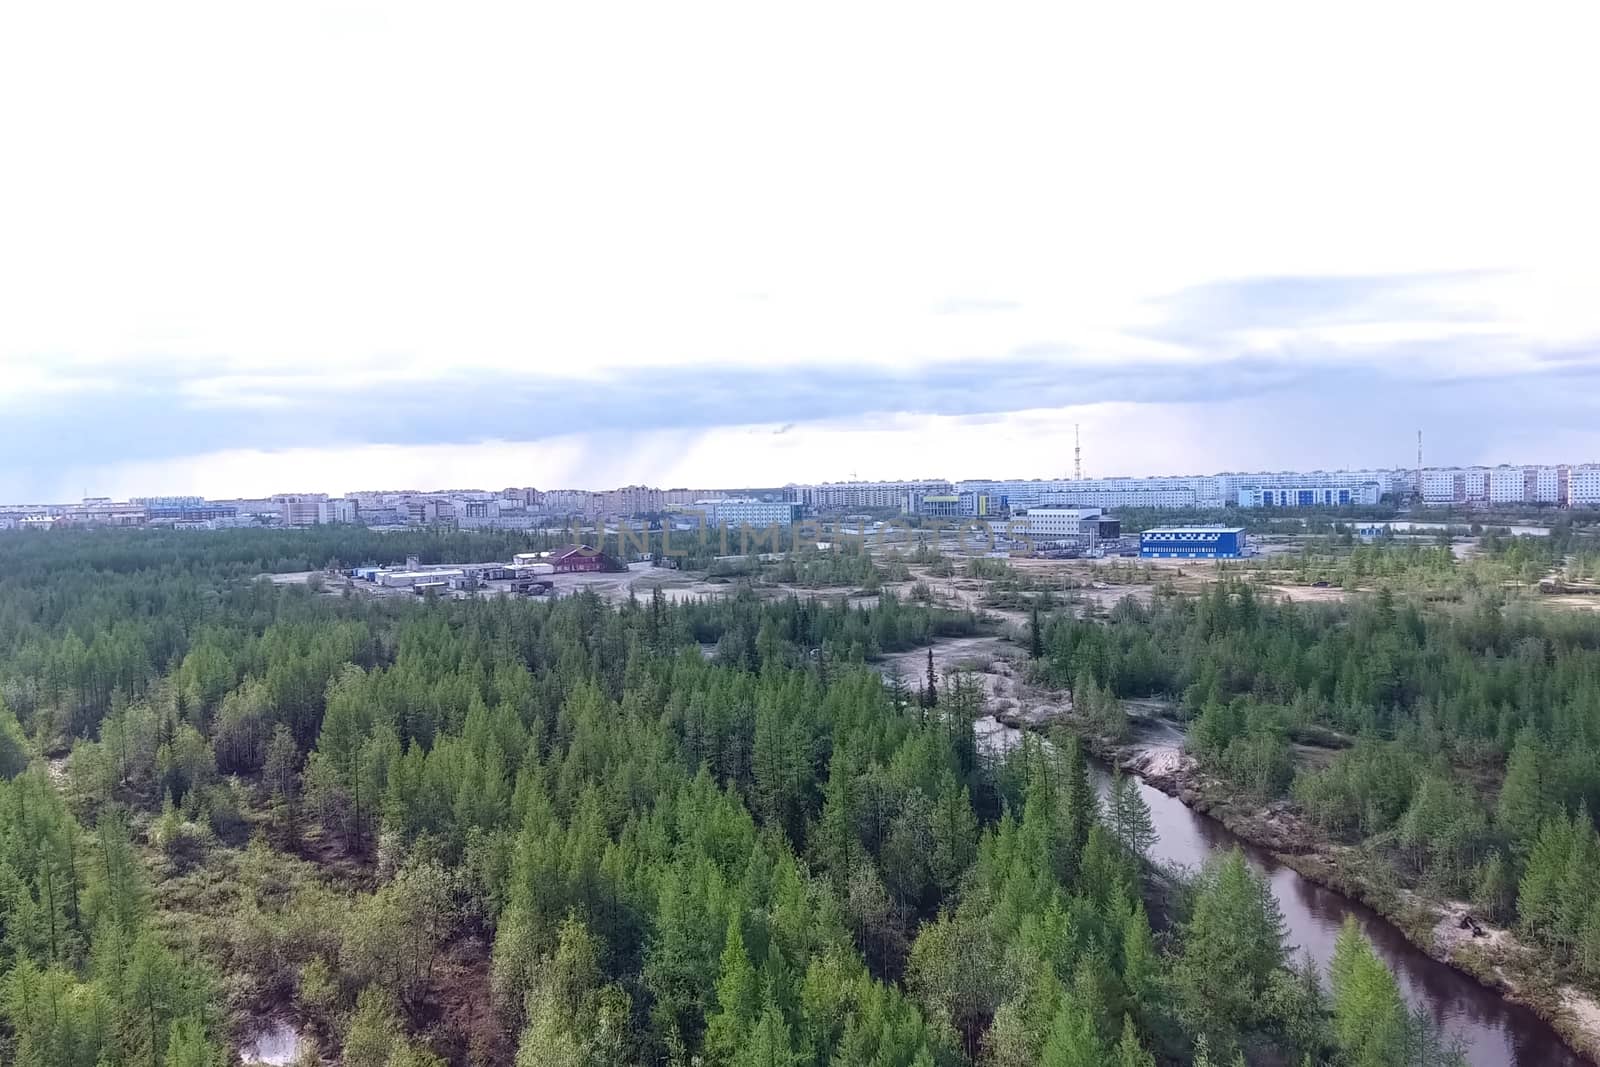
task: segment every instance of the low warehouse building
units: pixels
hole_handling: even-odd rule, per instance
[[[614,572],[626,570],[625,566],[604,552],[587,546],[574,544],[560,547],[551,551],[546,561],[550,563],[556,573],[585,572]]]
[[[462,577],[464,572],[458,569],[440,569],[436,570],[407,570],[382,572],[377,579],[382,586],[396,588],[412,588],[420,584],[434,582],[447,586],[451,579]]]

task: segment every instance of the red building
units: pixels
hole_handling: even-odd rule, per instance
[[[557,573],[622,571],[627,569],[614,559],[599,550],[583,545],[570,544],[551,550],[547,558]]]

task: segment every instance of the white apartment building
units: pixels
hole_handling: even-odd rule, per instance
[[[819,511],[834,511],[864,508],[904,508],[908,494],[935,495],[951,494],[954,490],[950,482],[942,480],[912,480],[904,481],[823,483],[789,487],[797,502]]]
[[[660,489],[639,485],[633,485],[605,491],[601,496],[600,505],[602,513],[607,516],[624,518],[642,514],[659,512],[663,510],[663,495]]]
[[[454,501],[454,513],[457,524],[460,528],[493,528],[498,524],[502,511],[502,498],[473,496],[458,498]]]
[[[543,509],[550,514],[560,516],[574,516],[597,517],[600,504],[599,494],[586,490],[550,490],[543,493]]]
[[[1548,465],[1535,468],[1535,502],[1539,503],[1560,504],[1566,496],[1567,478],[1567,469]]]
[[[319,524],[319,506],[325,504],[329,498],[326,493],[295,493],[293,494],[276,494],[270,498],[270,503],[277,508],[283,525],[290,526],[306,526]]]
[[[399,510],[404,517],[404,521],[410,525],[433,525],[452,522],[456,519],[456,506],[452,499],[437,497],[420,497],[407,500]]]
[[[1238,501],[1241,489],[1332,490],[1336,502],[1344,489],[1365,496],[1375,484],[1378,496],[1395,490],[1397,476],[1402,490],[1408,492],[1414,476],[1409,472],[1377,469],[1343,471],[1225,473],[1214,475],[1146,477],[1114,477],[1089,479],[964,481],[957,484],[958,491],[988,493],[995,507],[1008,507],[1014,510],[1043,506],[1116,508],[1121,507],[1175,508],[1180,507],[1219,507]]]
[[[1320,489],[1361,489],[1370,484],[1377,484],[1380,494],[1395,491],[1397,473],[1401,484],[1408,490],[1414,481],[1414,472],[1382,469],[1294,472],[1283,471],[1267,472],[1224,473],[1216,476],[1220,499],[1235,500],[1241,489],[1279,489],[1283,490]]]
[[[1420,495],[1423,501],[1430,504],[1448,504],[1464,498],[1464,482],[1458,490],[1455,468],[1430,468],[1422,471]],[[1463,495],[1458,498],[1458,491]]]
[[[1591,507],[1600,506],[1600,464],[1585,464],[1570,468],[1568,484],[1569,502],[1571,506]]]
[[[1017,510],[1045,507],[1175,507],[1192,506],[1210,501],[1216,492],[1213,478],[1141,478],[1002,480],[970,480],[957,483],[957,493],[987,494],[991,508]]]
[[[798,521],[803,505],[794,501],[765,501],[754,498],[720,498],[696,502],[696,507],[704,511],[707,525],[735,527],[747,525],[753,527],[764,527],[776,524],[785,525]]]
[[[1201,497],[1193,487],[1167,486],[1156,488],[1075,488],[1052,494],[1047,494],[1046,498],[1050,503],[1070,506],[1110,508],[1124,507],[1147,508],[1174,508],[1200,506]]]
[[[1527,498],[1527,487],[1524,468],[1502,466],[1491,469],[1488,473],[1488,500],[1493,503],[1522,502]]]
[[[1242,488],[1237,491],[1237,505],[1244,508],[1301,507],[1314,506],[1333,507],[1357,505],[1376,505],[1383,493],[1380,484],[1374,480],[1356,486],[1340,486],[1328,485],[1307,487],[1269,488],[1252,487]]]
[[[347,498],[338,498],[317,502],[317,523],[322,524],[351,524],[357,522],[358,508],[355,501]]]
[[[1502,465],[1488,470],[1488,499],[1490,503],[1513,503],[1556,504],[1561,503],[1562,468],[1553,465],[1519,466]]]
[[[1503,465],[1496,467],[1447,467],[1427,468],[1422,473],[1422,497],[1424,503],[1437,505],[1528,504],[1564,505],[1578,502],[1571,489],[1572,480],[1586,466],[1546,465]]]

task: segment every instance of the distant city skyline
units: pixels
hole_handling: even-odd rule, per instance
[[[978,490],[990,483],[1126,488],[1121,483],[1215,483],[1224,486],[1217,499],[1232,504],[1237,489],[1246,487],[1358,485],[1360,477],[1372,475],[1380,495],[1408,490],[1415,485],[1414,464],[1296,468],[1272,466],[1205,472],[1167,471],[1149,475],[1093,474],[1086,471],[1080,480],[1069,474],[1034,476],[998,474],[992,477],[953,478],[934,474],[906,477],[825,479],[760,483],[679,485],[632,482],[611,485],[515,484],[484,483],[449,487],[422,484],[348,487],[335,490],[281,487],[271,492],[84,494],[64,499],[0,500],[0,508],[14,510],[34,505],[51,507],[93,501],[168,505],[307,497],[333,501],[358,497],[484,497],[530,489],[552,498],[577,494],[603,497],[643,491],[668,494],[673,505],[691,504],[700,496],[755,494],[787,494],[789,490],[857,486],[901,486],[920,489],[933,484]],[[1457,498],[1471,500],[1490,493],[1509,502],[1513,493],[1527,492],[1527,503],[1553,503],[1566,491],[1569,477],[1581,477],[1585,505],[1600,499],[1600,461],[1481,464],[1456,464],[1423,459],[1424,492],[1446,493],[1451,473],[1484,472],[1485,476],[1454,487]],[[1326,481],[1315,481],[1318,474],[1330,475]],[[1487,477],[1497,472],[1509,472],[1503,477]]]

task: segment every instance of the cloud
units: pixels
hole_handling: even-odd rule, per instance
[[[968,298],[954,297],[939,301],[934,308],[936,314],[949,315],[991,314],[1019,310],[1023,305],[1018,301],[967,297]]]
[[[1111,367],[1029,357],[932,365],[915,371],[876,367],[688,367],[670,370],[647,369],[590,380],[451,372],[430,380],[327,382],[315,377],[287,377],[243,391],[172,375],[155,368],[128,368],[104,389],[13,406],[0,423],[0,453],[19,460],[31,451],[56,463],[79,463],[112,453],[128,459],[152,459],[224,449],[378,444],[435,445],[651,430],[700,430],[721,426],[860,418],[889,413],[968,415],[1105,402],[1200,402],[1288,388],[1314,377],[1320,368],[1243,359],[1197,373],[1150,363]]]
[[[1555,399],[1488,381],[1466,381],[1414,394],[1372,379],[1336,377],[1289,389],[1208,402],[1101,403],[972,415],[886,414],[802,422],[780,435],[772,424],[742,424],[666,430],[608,428],[534,440],[425,445],[342,445],[267,450],[234,448],[154,461],[121,461],[114,452],[81,467],[52,473],[29,499],[66,499],[84,488],[113,495],[196,492],[214,496],[251,495],[296,489],[341,492],[359,488],[493,487],[530,484],[542,487],[600,487],[635,483],[702,488],[754,486],[855,477],[1061,477],[1071,470],[1075,427],[1081,425],[1085,471],[1092,476],[1408,465],[1414,460],[1415,429],[1425,427],[1431,461],[1470,463],[1600,460],[1593,429],[1599,414],[1593,392],[1570,388]]]
[[[251,470],[281,454],[284,485],[294,485],[308,469],[295,454],[347,455],[375,464],[391,449],[436,449],[454,465],[478,445],[488,457],[518,446],[559,443],[588,481],[609,469],[620,485],[664,469],[640,442],[670,442],[677,455],[733,429],[757,426],[773,442],[807,442],[810,456],[794,448],[762,453],[781,466],[746,482],[769,485],[800,477],[843,477],[862,459],[818,444],[823,430],[840,436],[886,425],[908,441],[928,437],[935,425],[970,442],[947,457],[953,461],[1023,424],[1017,413],[1079,413],[1114,407],[1121,415],[1095,428],[1103,455],[1127,457],[1115,470],[1140,473],[1286,465],[1295,456],[1312,466],[1403,462],[1415,425],[1429,426],[1433,453],[1452,461],[1495,456],[1496,445],[1521,440],[1525,458],[1556,459],[1547,443],[1589,433],[1600,418],[1600,361],[1579,346],[1546,353],[1509,336],[1483,335],[1466,344],[1434,341],[1382,346],[1376,360],[1345,347],[1309,343],[1271,354],[1111,364],[1036,348],[997,359],[936,363],[915,369],[876,366],[648,368],[587,379],[460,370],[431,377],[191,376],[157,367],[125,367],[101,389],[62,393],[11,406],[0,425],[0,488],[44,490],[96,479],[82,475],[118,463],[148,471],[192,457],[252,455]],[[710,451],[704,474],[679,478],[709,486],[749,473],[750,447],[740,444],[741,463]],[[319,477],[360,464],[322,462],[309,468]],[[1451,372],[1449,357],[1464,355],[1471,372]],[[981,463],[982,473],[1005,475],[1005,462]],[[394,484],[377,469],[359,484]],[[1317,316],[1340,314],[1335,305],[1314,304]],[[899,453],[878,440],[875,459]],[[834,470],[815,462],[834,455]]]
[[[1203,342],[1246,329],[1305,329],[1324,326],[1425,321],[1443,327],[1495,321],[1493,304],[1474,293],[1471,283],[1490,282],[1503,275],[1489,271],[1455,271],[1382,275],[1274,276],[1215,281],[1191,286],[1153,301],[1164,315],[1159,335],[1191,342]]]
[[[552,369],[407,360],[318,366],[292,360],[78,362],[15,377],[0,402],[0,496],[57,492],[113,465],[146,471],[198,457],[248,456],[251,471],[281,455],[285,485],[302,476],[293,455],[345,456],[376,464],[388,449],[433,450],[451,465],[476,446],[488,457],[522,446],[563,442],[561,455],[582,452],[585,479],[614,468],[619,482],[641,481],[616,456],[640,463],[646,452],[631,445],[655,435],[681,453],[728,430],[751,427],[786,447],[773,453],[738,445],[739,463],[714,449],[698,484],[715,485],[762,453],[785,467],[748,482],[843,476],[862,460],[819,443],[819,427],[841,434],[887,425],[915,440],[918,419],[980,442],[994,430],[1014,431],[1018,413],[1116,407],[1125,417],[1098,430],[1120,456],[1148,456],[1147,472],[1286,465],[1295,454],[1314,465],[1407,461],[1391,444],[1428,425],[1435,455],[1459,462],[1515,440],[1545,460],[1555,458],[1526,428],[1538,427],[1548,440],[1600,426],[1600,345],[1587,338],[1544,339],[1497,305],[1506,274],[1461,271],[1398,275],[1248,277],[1186,287],[1152,299],[1129,321],[1107,324],[1102,345],[1083,335],[1018,341],[1008,329],[974,334],[973,354],[960,359],[944,348],[928,360],[694,362],[621,368],[566,360]],[[965,302],[933,312],[959,321],[1011,320],[1022,301]],[[1211,420],[1218,440],[1199,435],[1179,447],[1180,428]],[[1170,442],[1166,450],[1130,447],[1134,436]],[[324,460],[319,472],[360,469],[344,461]],[[875,437],[873,459],[899,454]],[[818,466],[821,455],[838,456],[836,470]],[[1315,427],[1319,449],[1301,447]],[[388,482],[376,469],[367,484]]]

